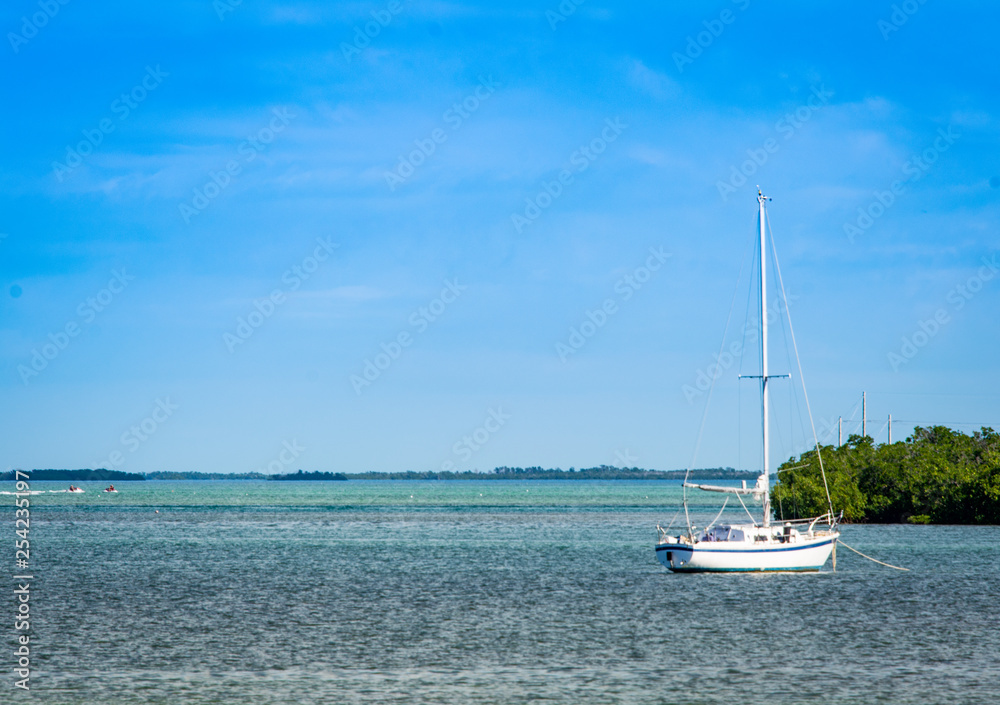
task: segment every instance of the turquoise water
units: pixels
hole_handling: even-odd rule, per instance
[[[582,703],[798,703],[820,698],[829,703],[993,703],[1000,700],[998,527],[847,526],[843,540],[871,555],[912,569],[903,574],[838,551],[838,571],[806,575],[672,575],[654,559],[655,524],[668,522],[680,505],[678,483],[627,481],[352,481],[339,483],[181,482],[122,483],[111,497],[89,482],[86,495],[49,494],[32,497],[33,646],[31,694],[14,692],[9,674],[3,688],[18,700],[46,703]],[[696,522],[714,517],[717,501],[694,510]],[[64,484],[32,483],[33,489],[62,488]]]
[[[150,481],[117,484],[118,494],[107,494],[100,491],[109,483],[75,483],[87,491],[83,494],[45,494],[38,497],[38,504],[87,507],[194,506],[282,506],[347,508],[358,507],[533,507],[566,505],[576,507],[602,507],[641,506],[653,508],[680,502],[682,490],[678,481],[585,481],[536,480],[526,481],[501,480],[411,481],[352,481],[347,482],[189,481]],[[35,482],[30,487],[39,490],[62,490],[68,483]],[[719,506],[710,495],[706,500],[711,505]]]

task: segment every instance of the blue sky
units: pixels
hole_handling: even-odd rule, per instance
[[[5,146],[0,162],[0,390],[6,467],[112,467],[127,471],[381,470],[489,469],[497,465],[686,467],[691,462],[706,395],[691,394],[719,348],[756,213],[755,184],[773,197],[770,214],[814,415],[825,430],[839,416],[860,418],[859,395],[867,390],[871,434],[883,442],[888,413],[898,440],[919,424],[998,427],[1000,271],[996,7],[969,2],[849,3],[600,3],[294,2],[52,3],[16,0],[1,10]],[[755,387],[735,377],[758,364],[753,355],[720,371],[696,466],[757,466]],[[807,446],[796,387],[775,381],[775,463]],[[744,326],[748,280],[744,269],[726,345]],[[790,363],[776,325],[771,371],[786,372]]]

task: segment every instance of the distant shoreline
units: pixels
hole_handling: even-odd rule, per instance
[[[268,475],[261,473],[218,473],[161,471],[141,474],[101,469],[58,470],[50,469],[29,471],[34,481],[99,482],[209,480],[323,481],[378,480],[626,480],[683,480],[688,472],[684,470],[659,471],[636,468],[601,467],[564,470],[558,469],[500,467],[488,472],[414,471],[384,473],[378,472],[351,473],[329,472],[299,472],[280,475]],[[759,473],[752,471],[738,471],[732,468],[703,468],[690,471],[690,480],[706,480],[755,481]],[[2,474],[2,480],[13,481],[14,472],[10,471]]]

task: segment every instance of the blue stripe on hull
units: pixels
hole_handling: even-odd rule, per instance
[[[718,554],[721,553],[741,553],[762,554],[812,549],[832,543],[833,538],[824,542],[792,547],[755,549],[699,549],[706,553]],[[668,550],[673,551],[694,553],[698,549],[679,544],[662,544],[655,547],[656,552]]]
[[[819,572],[822,566],[817,567],[795,568],[735,568],[727,569],[705,568],[694,568],[690,569],[682,568],[667,567],[674,573],[688,573],[721,572],[729,573],[738,572],[752,572],[756,573],[767,572]]]

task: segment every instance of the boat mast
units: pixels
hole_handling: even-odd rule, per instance
[[[762,423],[762,449],[763,453],[762,474],[764,481],[763,504],[763,525],[767,528],[770,524],[769,471],[768,399],[768,371],[767,326],[766,271],[765,203],[767,199],[758,188],[759,217],[760,271],[760,322],[761,344],[761,391]]]

